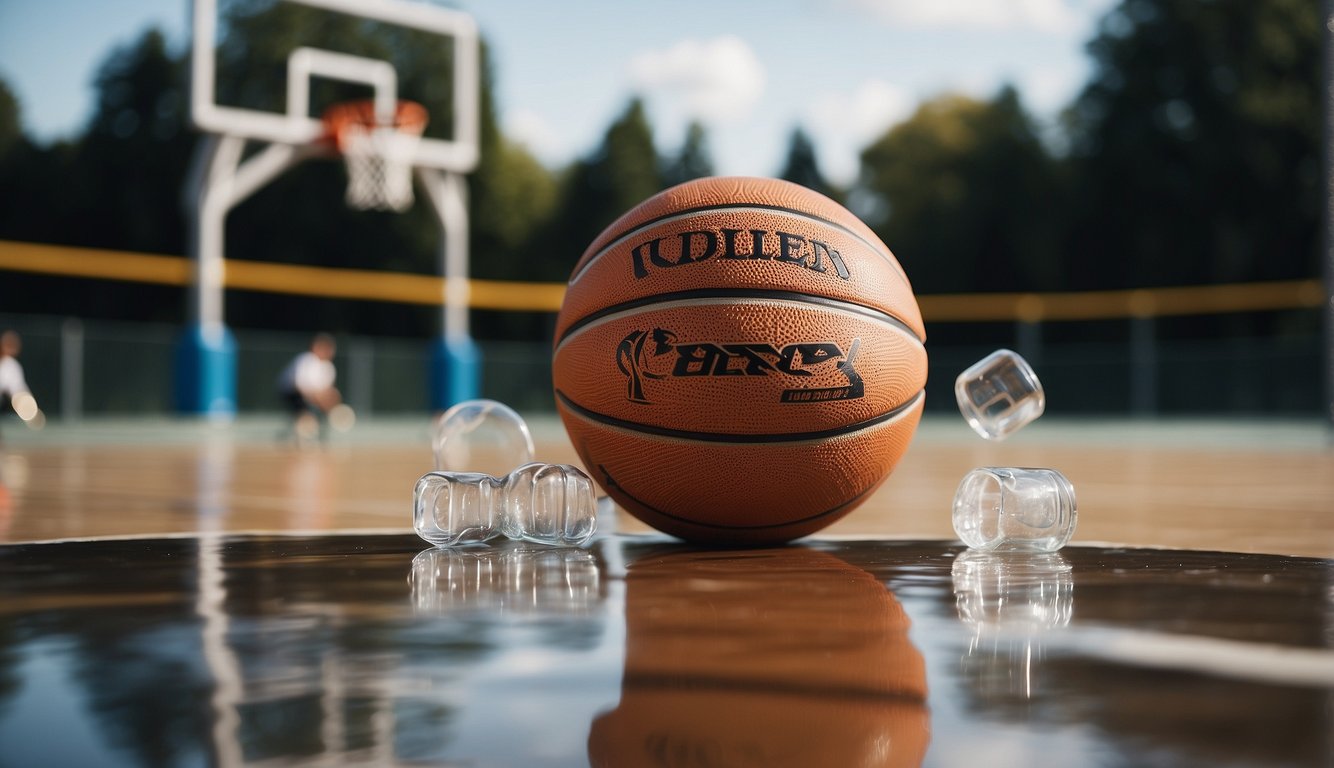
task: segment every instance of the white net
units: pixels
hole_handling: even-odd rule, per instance
[[[414,154],[420,139],[419,133],[388,126],[369,127],[358,122],[342,126],[339,137],[348,175],[348,185],[345,200],[350,207],[360,210],[380,210],[401,212],[411,207],[413,200],[412,174]]]

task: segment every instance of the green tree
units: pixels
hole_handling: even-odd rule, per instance
[[[651,131],[641,100],[637,98],[630,101],[625,110],[608,128],[598,148],[587,157],[575,162],[567,172],[561,190],[559,207],[549,234],[541,239],[546,244],[541,263],[541,279],[565,279],[585,248],[618,217],[663,188]]]
[[[858,193],[870,203],[864,217],[897,255],[919,293],[1051,289],[1058,285],[1060,270],[1057,248],[1059,230],[1057,172],[1015,90],[1006,86],[989,103],[958,95],[945,95],[923,103],[909,119],[891,129],[863,151]]]
[[[501,131],[493,95],[494,67],[484,45],[479,130],[480,156],[478,166],[470,176],[470,237],[471,275],[480,278],[511,280],[533,280],[545,272],[539,262],[548,253],[539,239],[548,227],[557,202],[557,180],[524,146],[506,138]],[[473,312],[472,333],[480,339],[536,339],[548,335],[549,317],[536,313],[496,312]]]
[[[795,127],[790,134],[787,154],[780,178],[806,187],[836,200],[842,200],[842,193],[828,182],[820,170],[814,144],[806,132],[801,127]]]
[[[663,163],[662,182],[665,187],[674,186],[695,179],[714,175],[713,165],[708,149],[707,134],[703,126],[697,121],[691,121],[687,128],[686,136],[678,153]]]
[[[550,219],[556,203],[557,186],[555,177],[522,145],[508,139],[502,134],[493,95],[494,68],[488,54],[483,56],[483,80],[480,97],[479,164],[470,177],[471,254],[475,276],[496,279],[530,280],[529,251],[538,232]]]
[[[57,230],[46,221],[54,201],[47,193],[49,185],[41,183],[52,175],[61,163],[54,152],[42,152],[23,134],[20,102],[7,83],[0,78],[0,239],[27,239]],[[0,290],[0,305],[4,305],[7,291]]]
[[[478,192],[472,199],[475,230],[473,258],[476,276],[497,279],[532,280],[527,248],[534,245],[534,236],[550,218],[557,202],[557,185],[555,177],[521,144],[503,138],[488,156],[488,162],[479,167],[476,173]]]
[[[5,81],[0,78],[0,158],[2,158],[23,138],[21,126],[19,101]]]
[[[130,43],[114,50],[99,67],[95,80],[96,100],[93,113],[80,138],[43,148],[22,137],[0,162],[0,237],[75,245],[180,254],[185,240],[179,190],[195,137],[185,129],[184,73],[181,61],[170,53],[159,30],[148,30]],[[11,311],[77,314],[135,319],[179,320],[184,313],[179,289],[131,283],[116,284],[33,275],[7,275],[1,280],[0,303]]]
[[[179,190],[196,138],[188,129],[184,62],[169,51],[163,33],[151,28],[132,43],[116,50],[99,68],[95,82],[97,96],[93,114],[75,153],[73,170],[80,193],[78,218],[83,225],[69,236],[72,244],[166,253],[182,253],[186,242]]]
[[[72,149],[64,143],[45,148],[37,146],[23,133],[20,103],[6,83],[0,80],[0,238],[9,239],[59,242],[75,224],[70,214],[71,190],[67,182]],[[23,311],[24,299],[33,293],[28,289],[29,276],[10,272],[0,282],[0,305],[11,311]]]
[[[1198,2],[1194,0],[1124,0],[1102,20],[1096,37],[1087,45],[1095,66],[1093,76],[1068,112],[1072,167],[1080,208],[1070,254],[1082,262],[1087,284],[1105,287],[1289,278],[1318,274],[1321,193],[1319,156],[1322,100],[1320,61],[1322,26],[1318,8],[1306,0],[1257,0],[1253,2]]]

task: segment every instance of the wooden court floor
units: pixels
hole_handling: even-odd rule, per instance
[[[1214,422],[1039,421],[1008,441],[992,445],[971,434],[958,418],[929,414],[895,474],[866,504],[815,537],[953,539],[949,506],[960,477],[977,466],[1039,466],[1059,469],[1073,482],[1078,500],[1078,527],[1071,544],[1107,544],[1296,555],[1334,558],[1334,446],[1319,422]],[[55,424],[40,433],[29,433],[13,420],[0,424],[0,543],[205,532],[411,531],[412,485],[431,465],[428,420],[363,424],[319,447],[299,449],[277,442],[278,420],[257,418],[226,426],[161,421]],[[531,418],[540,461],[578,462],[554,416]],[[648,530],[622,511],[609,522],[625,533]]]

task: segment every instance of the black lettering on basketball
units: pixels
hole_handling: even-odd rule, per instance
[[[693,230],[682,232],[671,238],[654,237],[634,244],[630,249],[632,272],[635,279],[645,279],[654,270],[673,269],[709,261],[765,260],[797,266],[826,275],[831,264],[838,278],[850,281],[851,275],[840,253],[827,243],[807,238],[799,234],[776,230],[718,228],[714,230]],[[765,250],[768,243],[776,243],[776,251]],[[747,235],[750,241],[748,250],[744,242]]]
[[[796,388],[784,390],[779,402],[792,403],[855,399],[864,397],[864,383],[853,364],[861,343],[859,338],[852,339],[846,352],[837,342],[826,341],[793,343],[780,348],[768,343],[732,343],[698,342],[676,343],[676,333],[657,328],[650,331],[634,330],[618,344],[616,352],[617,367],[627,378],[627,399],[634,403],[651,404],[644,387],[644,379],[723,377],[789,376],[798,379],[811,377],[818,371],[831,365],[848,380],[846,386],[826,388]],[[669,372],[654,374],[651,370],[666,355],[672,360]]]

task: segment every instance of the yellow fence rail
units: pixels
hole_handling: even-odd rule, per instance
[[[438,276],[234,260],[226,260],[224,286],[232,289],[294,295],[428,305],[443,305],[443,279]],[[184,257],[6,241],[0,241],[0,270],[86,278],[185,286],[190,283],[191,261]],[[471,306],[481,309],[520,311],[558,311],[564,292],[564,284],[479,280],[470,280]]]
[[[1191,315],[1316,308],[1327,299],[1319,279],[1259,283],[1060,293],[1000,293],[919,295],[920,307],[927,322],[1060,321]],[[443,280],[440,276],[232,260],[226,260],[224,285],[231,289],[295,295],[439,306],[444,302]],[[187,286],[191,278],[192,262],[183,257],[0,240],[0,270],[83,278]],[[565,284],[470,279],[470,306],[477,309],[552,312],[559,311]]]

